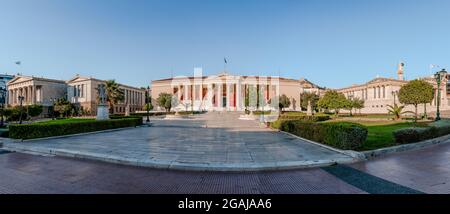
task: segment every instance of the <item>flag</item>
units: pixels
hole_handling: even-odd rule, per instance
[[[227,65],[227,60],[228,59],[224,58],[224,61]]]
[[[18,61],[14,63],[17,65],[21,65],[21,61]]]

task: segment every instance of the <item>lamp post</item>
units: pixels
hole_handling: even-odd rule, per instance
[[[445,69],[443,69],[440,71],[435,73],[434,76],[436,80],[437,84],[437,102],[437,108],[435,121],[437,121],[441,119],[440,116],[440,108],[439,110],[440,104],[441,94],[440,90],[440,86],[442,79],[447,73]]]
[[[0,103],[1,107],[0,105],[1,110],[0,108],[1,113],[0,118],[1,116],[0,121],[0,127],[3,127],[4,123],[4,109],[6,101],[6,94],[7,90],[5,88],[1,87],[0,88]]]
[[[148,86],[146,91],[145,92],[145,100],[146,106],[145,106],[147,113],[146,118],[147,116],[146,121],[146,122],[150,122],[149,117],[150,105],[149,107],[150,100],[149,95],[150,87]]]
[[[392,91],[391,94],[393,95],[394,99],[394,107],[396,104],[396,96],[398,93],[398,91]]]
[[[55,103],[57,99],[55,98],[50,98],[50,100],[52,104],[52,110],[51,114],[52,116],[52,120],[56,119],[55,118],[55,112],[54,107],[55,109]]]
[[[19,124],[22,124],[23,106],[23,101],[25,97],[20,95],[19,94],[18,98],[20,105],[20,113]]]

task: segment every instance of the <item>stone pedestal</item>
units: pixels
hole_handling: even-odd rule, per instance
[[[125,116],[130,116],[130,106],[128,105],[126,105],[125,112]]]
[[[109,118],[109,109],[107,105],[99,105],[97,108],[97,113],[96,120],[108,120]]]
[[[307,115],[310,116],[313,114],[311,103],[311,102],[309,99],[307,106]]]

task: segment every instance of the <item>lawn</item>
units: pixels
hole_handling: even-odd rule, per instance
[[[359,150],[362,151],[377,149],[396,145],[395,140],[392,133],[394,131],[402,128],[413,127],[415,123],[409,122],[393,123],[389,124],[371,123],[364,122],[360,124],[365,125],[368,129],[368,137]],[[429,123],[423,122],[421,123],[417,123],[416,126],[426,126]]]
[[[377,149],[396,145],[395,140],[393,134],[394,131],[402,128],[413,127],[415,123],[399,120],[401,121],[387,120],[374,121],[360,120],[347,120],[344,118],[340,118],[337,120],[330,120],[324,122],[330,122],[345,121],[349,122],[358,123],[367,127],[368,129],[368,135],[366,140],[363,144],[359,151],[364,151]],[[422,126],[426,126],[431,122],[418,122],[415,126],[424,127]]]
[[[96,119],[90,118],[68,118],[64,119],[50,120],[37,122],[35,123],[44,124],[62,124],[67,123],[80,122],[84,122],[93,121]]]

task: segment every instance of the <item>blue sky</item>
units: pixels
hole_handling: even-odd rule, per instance
[[[115,79],[122,83],[145,87],[153,79],[165,78],[174,75],[192,75],[194,67],[201,66],[206,74],[217,74],[223,70],[223,58],[228,57],[227,70],[234,74],[251,75],[279,75],[296,79],[304,77],[322,86],[336,88],[365,82],[377,76],[395,77],[396,63],[402,60],[406,63],[405,72],[406,78],[410,79],[430,74],[429,65],[434,64],[450,68],[450,1],[442,0],[303,0],[290,1],[240,0],[159,0],[131,0],[63,0],[0,0],[0,73],[18,73],[60,79],[69,79],[76,74],[89,75],[104,79]],[[19,60],[23,62],[20,67],[13,63]]]

